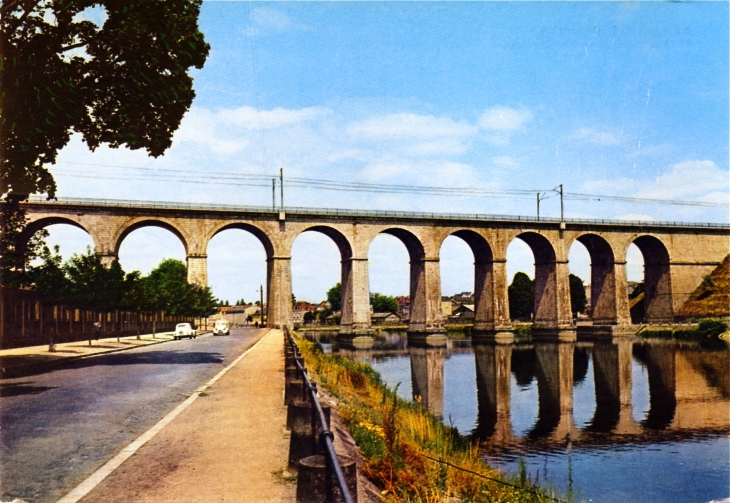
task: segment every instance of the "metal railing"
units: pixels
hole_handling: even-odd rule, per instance
[[[287,207],[274,209],[269,206],[258,206],[172,202],[84,198],[65,198],[54,200],[47,200],[41,196],[31,194],[28,203],[62,206],[83,206],[194,211],[205,211],[235,213],[252,213],[277,215],[281,212],[298,215],[385,218],[393,218],[501,222],[522,222],[534,224],[560,224],[562,220],[552,217],[539,217],[497,214],[463,213],[438,213],[386,210],[337,209],[300,207]],[[730,229],[730,224],[720,223],[665,221],[639,221],[629,220],[565,218],[562,221],[567,224],[604,225],[623,227],[674,227],[716,229]]]
[[[333,443],[334,439],[334,435],[328,428],[326,417],[317,397],[317,390],[316,385],[311,382],[305,369],[302,364],[298,348],[290,333],[289,329],[285,325],[284,330],[285,336],[294,354],[294,361],[298,371],[302,378],[306,392],[310,394],[315,416],[322,429],[320,436],[320,445],[324,446],[324,455],[327,465],[327,473],[326,480],[329,485],[333,473],[345,503],[355,503],[348,488],[343,471],[336,454]]]

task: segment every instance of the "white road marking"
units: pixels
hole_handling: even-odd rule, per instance
[[[60,500],[56,503],[76,503],[84,497],[125,461],[147,442],[151,439],[184,410],[190,405],[206,390],[216,382],[240,361],[274,330],[270,330],[226,368],[222,370],[205,384],[194,391],[192,395],[157,423],[123,449],[113,458],[105,464]]]

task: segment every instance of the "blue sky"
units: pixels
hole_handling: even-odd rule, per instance
[[[205,2],[199,24],[212,48],[204,69],[194,72],[197,97],[164,157],[152,159],[139,152],[101,148],[91,154],[76,136],[61,153],[54,171],[62,197],[97,197],[270,205],[271,186],[200,184],[169,180],[168,168],[194,172],[274,175],[283,166],[285,176],[389,184],[546,190],[563,183],[565,192],[728,203],[728,3],[716,2]],[[287,205],[534,215],[535,197],[427,197],[420,195],[353,193],[287,188]],[[210,281],[216,295],[226,299],[251,298],[264,279],[263,250],[251,235],[231,230],[215,238],[209,250]],[[566,199],[566,216],[728,222],[728,206],[702,207]],[[301,299],[319,300],[338,278],[339,256],[327,237],[308,232],[296,240],[293,258],[294,291]],[[401,243],[382,235],[371,247],[371,290],[394,295],[407,293],[407,255]],[[122,246],[121,266],[146,272],[164,256],[184,258],[181,245],[166,230],[148,229],[134,232]],[[473,288],[472,256],[458,238],[449,238],[442,251],[444,295]],[[510,248],[509,271],[532,270],[530,250],[517,241]],[[52,229],[65,254],[86,247],[85,235]],[[577,244],[571,255],[571,268],[585,279],[589,278],[587,255]],[[558,198],[543,200],[541,214],[558,216]],[[641,276],[640,257],[629,257],[633,280]],[[141,180],[166,174],[168,181]],[[103,22],[103,13],[88,13]]]

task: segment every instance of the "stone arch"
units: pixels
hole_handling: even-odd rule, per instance
[[[410,313],[409,332],[441,332],[443,328],[443,320],[440,301],[441,295],[438,257],[427,255],[425,246],[420,238],[408,230],[396,227],[389,227],[378,232],[394,236],[399,239],[407,249],[410,260]]]
[[[340,278],[341,292],[341,307],[340,332],[346,334],[365,333],[369,331],[370,321],[369,296],[369,289],[367,271],[367,259],[359,258],[354,258],[353,247],[349,238],[339,230],[327,225],[313,225],[303,229],[294,239],[305,232],[315,232],[323,234],[330,238],[339,249],[341,261],[341,274]]]
[[[271,258],[275,255],[273,243],[265,231],[254,225],[242,222],[233,222],[219,225],[210,232],[205,241],[202,248],[207,254],[207,247],[209,242],[218,234],[226,230],[233,229],[237,229],[246,231],[254,235],[261,243],[265,250],[267,259]]]
[[[299,234],[306,232],[317,232],[328,236],[337,246],[340,252],[341,258],[343,261],[351,259],[353,256],[353,247],[348,238],[341,232],[333,227],[322,225],[313,225],[302,230]]]
[[[590,279],[591,289],[590,301],[591,307],[591,319],[595,325],[612,325],[629,323],[628,306],[625,293],[626,287],[626,278],[624,262],[617,266],[614,251],[610,243],[603,237],[593,233],[587,233],[577,236],[575,240],[581,243],[587,249],[591,262],[591,275]]]
[[[669,252],[667,246],[657,237],[650,235],[640,235],[635,237],[625,246],[624,253],[624,258],[631,243],[635,244],[639,249],[644,259],[644,312],[643,321],[647,323],[674,323],[674,312],[672,298],[672,287]]]
[[[503,261],[495,264],[494,254],[491,246],[484,236],[471,229],[459,229],[452,232],[441,241],[440,250],[446,237],[453,235],[464,241],[472,251],[474,259],[474,329],[489,331],[497,329],[502,331],[511,329],[508,306],[506,301],[505,262]]]
[[[164,219],[154,218],[140,218],[126,223],[118,229],[114,236],[111,244],[112,248],[110,251],[115,257],[118,257],[120,248],[122,243],[127,236],[136,230],[146,227],[159,227],[169,231],[173,234],[180,240],[187,256],[189,251],[189,244],[190,240],[184,235],[182,231],[171,222]]]
[[[520,233],[515,237],[520,239],[529,246],[535,259],[534,307],[533,330],[545,329],[550,330],[574,328],[570,306],[570,302],[567,261],[559,261],[555,247],[551,241],[543,235],[536,232],[529,231]]]
[[[62,224],[67,224],[85,231],[90,237],[94,245],[95,250],[98,246],[98,240],[91,231],[79,222],[70,218],[62,216],[51,216],[42,218],[29,222],[20,234],[18,244],[17,242],[18,249],[24,251],[29,241],[34,234],[42,229],[51,225]]]

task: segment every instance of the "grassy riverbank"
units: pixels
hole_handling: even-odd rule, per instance
[[[365,475],[381,488],[384,501],[389,502],[541,502],[556,501],[556,496],[531,484],[526,474],[513,478],[507,478],[482,462],[476,447],[454,429],[445,425],[419,403],[398,398],[396,392],[383,384],[378,374],[369,366],[340,357],[324,354],[319,345],[299,338],[298,343],[307,366],[325,389],[339,400],[338,413],[346,423],[366,459]]]

